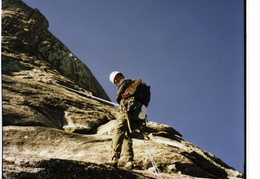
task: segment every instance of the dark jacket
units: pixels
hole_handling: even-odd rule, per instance
[[[119,104],[121,100],[122,99],[122,95],[130,84],[132,83],[132,80],[130,79],[122,79],[119,84],[117,93],[116,98],[116,100]]]

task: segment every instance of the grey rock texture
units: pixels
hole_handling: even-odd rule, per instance
[[[2,15],[2,22],[4,25],[2,29],[2,43],[5,49],[13,52],[24,53],[34,57],[33,61],[38,59],[43,60],[50,65],[57,69],[65,76],[71,79],[75,83],[92,92],[96,96],[109,100],[109,98],[94,76],[85,64],[80,61],[67,47],[49,32],[48,29],[49,24],[45,17],[36,9],[32,9],[25,4],[19,0],[3,0],[2,3],[3,14]],[[41,70],[47,70],[48,68],[41,65]],[[6,46],[10,46],[6,48]]]
[[[49,127],[65,128],[70,131],[80,131],[84,132],[89,131],[94,127],[99,125],[114,116],[109,113],[115,112],[111,106],[94,107],[100,103],[68,91],[54,84],[57,82],[80,91],[97,96],[104,99],[109,100],[108,96],[88,68],[76,57],[57,39],[47,30],[48,26],[48,22],[42,14],[38,10],[29,8],[26,4],[18,0],[12,1],[3,1],[2,20],[2,68],[3,94],[3,125],[39,125]]]
[[[3,128],[3,172],[6,178],[16,176],[19,178],[26,178],[24,176],[33,176],[37,178],[63,178],[62,173],[66,174],[68,178],[86,178],[86,176],[90,178],[111,178],[111,174],[116,178],[124,177],[122,178],[156,178],[156,175],[152,169],[152,165],[145,145],[147,144],[152,155],[164,178],[235,178],[244,176],[239,172],[234,170],[219,159],[213,155],[184,140],[173,140],[169,138],[154,136],[150,132],[150,140],[145,141],[135,138],[134,140],[135,162],[135,169],[130,172],[121,168],[125,163],[124,158],[120,161],[118,169],[102,165],[110,156],[110,150],[111,136],[99,134],[85,135],[63,131],[58,129],[44,127],[30,126],[7,126]]]
[[[88,178],[156,178],[148,153],[146,146],[147,145],[160,171],[163,178],[243,178],[243,173],[235,170],[213,155],[182,139],[182,135],[172,127],[154,122],[148,122],[145,131],[146,139],[144,141],[137,130],[134,134],[135,170],[127,171],[120,167],[126,164],[123,157],[119,164],[119,168],[105,166],[104,162],[110,158],[111,147],[111,138],[115,120],[119,114],[113,106],[63,88],[55,83],[56,82],[85,93],[94,95],[104,99],[109,100],[108,96],[88,68],[63,44],[48,31],[48,20],[36,9],[32,9],[20,0],[2,0],[2,94],[3,114],[2,118],[3,126],[3,178],[73,178],[77,179]]]

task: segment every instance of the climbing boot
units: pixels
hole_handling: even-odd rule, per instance
[[[113,157],[112,159],[104,163],[107,165],[114,166],[112,167],[117,167],[118,165],[118,157]]]
[[[134,162],[132,161],[128,161],[124,167],[124,169],[128,170],[132,170],[134,167]]]
[[[112,160],[105,162],[105,164],[113,167],[117,168],[118,164],[118,161],[115,161]]]

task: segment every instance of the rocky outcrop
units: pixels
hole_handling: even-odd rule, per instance
[[[128,171],[121,168],[125,162],[123,157],[119,164],[120,168],[109,167],[102,164],[110,157],[111,136],[118,113],[113,106],[81,94],[70,91],[56,84],[56,82],[87,94],[92,94],[104,99],[109,100],[108,96],[88,68],[63,44],[48,31],[48,22],[39,10],[30,8],[20,0],[2,0],[2,65],[3,143],[3,178],[10,178],[116,178],[156,178],[150,159],[147,146],[161,172],[162,178],[195,178],[199,177],[210,178],[232,178],[243,177],[242,173],[227,165],[217,157],[182,139],[182,135],[172,127],[154,122],[148,122],[145,128],[145,141],[139,131],[135,131],[134,136],[135,170]]]
[[[87,135],[72,133],[52,128],[40,127],[7,126],[3,128],[3,144],[4,148],[3,167],[4,175],[8,177],[15,176],[36,176],[40,178],[51,178],[48,176],[53,176],[61,178],[59,173],[66,173],[71,178],[84,178],[87,176],[94,178],[100,176],[96,178],[110,178],[112,172],[115,178],[120,178],[121,175],[127,175],[122,178],[156,178],[146,147],[147,145],[161,172],[162,178],[194,178],[198,177],[211,178],[220,177],[218,178],[242,177],[241,173],[228,166],[214,155],[200,149],[194,145],[181,139],[177,140],[173,140],[165,137],[155,136],[151,133],[149,135],[150,139],[145,140],[134,138],[135,164],[135,168],[130,175],[129,172],[119,168],[118,170],[102,165],[110,156],[110,150],[111,136],[99,134]],[[123,158],[119,164],[120,167],[124,166],[125,162]],[[81,176],[74,174],[79,171]],[[108,172],[108,176],[105,175],[106,172]]]
[[[3,94],[3,125],[36,125],[59,128],[65,128],[70,131],[90,132],[94,128],[114,117],[115,109],[107,105],[102,106],[100,102],[92,100],[74,93],[69,92],[61,87],[54,84],[58,82],[80,91],[100,97],[109,101],[109,98],[88,68],[76,57],[56,38],[47,30],[48,26],[48,22],[42,14],[36,9],[32,9],[19,0],[8,1],[3,1],[2,20],[2,70]]]
[[[2,31],[2,44],[5,51],[11,53],[25,54],[29,56],[35,57],[37,59],[43,60],[50,65],[59,70],[62,74],[70,79],[75,83],[92,92],[96,96],[109,100],[109,98],[94,76],[85,64],[83,63],[61,42],[48,31],[48,22],[38,9],[32,9],[25,4],[19,0],[2,0],[2,24],[4,24]],[[47,70],[43,65],[40,70]],[[51,78],[44,80],[51,80]]]

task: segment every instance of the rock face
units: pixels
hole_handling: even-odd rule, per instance
[[[2,43],[6,51],[13,52],[20,54],[25,54],[26,56],[30,56],[32,61],[40,60],[47,63],[44,67],[44,64],[38,64],[39,69],[35,70],[48,70],[48,64],[55,68],[59,70],[62,74],[71,80],[75,83],[92,92],[96,96],[106,99],[109,99],[105,92],[93,75],[86,65],[80,61],[77,57],[70,52],[68,48],[48,31],[47,29],[49,25],[45,17],[36,9],[32,9],[19,0],[3,0],[2,3],[3,14],[2,15],[2,22],[4,25],[2,29],[3,38],[2,39]],[[10,48],[5,48],[7,45]],[[37,66],[37,63],[33,64]],[[44,79],[49,80],[50,78]]]
[[[143,140],[137,130],[134,134],[135,170],[129,171],[119,168],[108,167],[102,164],[110,157],[111,137],[115,120],[118,114],[116,109],[112,106],[66,89],[56,84],[56,82],[87,94],[92,94],[104,99],[109,100],[108,96],[88,68],[63,44],[48,31],[48,20],[36,9],[32,9],[19,0],[2,0],[2,63],[3,133],[3,178],[103,178],[154,178],[158,177],[154,171],[147,150],[147,146],[161,172],[160,176],[164,178],[195,178],[199,177],[210,178],[242,178],[244,174],[235,170],[213,155],[182,139],[182,135],[172,127],[148,121],[145,132],[147,139]],[[124,166],[123,158],[118,165]]]
[[[62,84],[80,91],[94,95],[104,99],[109,100],[109,98],[88,68],[76,57],[57,39],[47,30],[48,26],[48,22],[42,14],[36,9],[31,9],[21,1],[17,0],[3,1],[2,20],[2,65],[3,97],[3,125],[39,125],[49,127],[54,127],[62,129],[65,125],[67,130],[74,131],[89,131],[94,127],[96,127],[115,116],[110,114],[116,111],[110,106],[103,106],[98,102],[68,91],[54,84],[54,82],[58,82]]]

